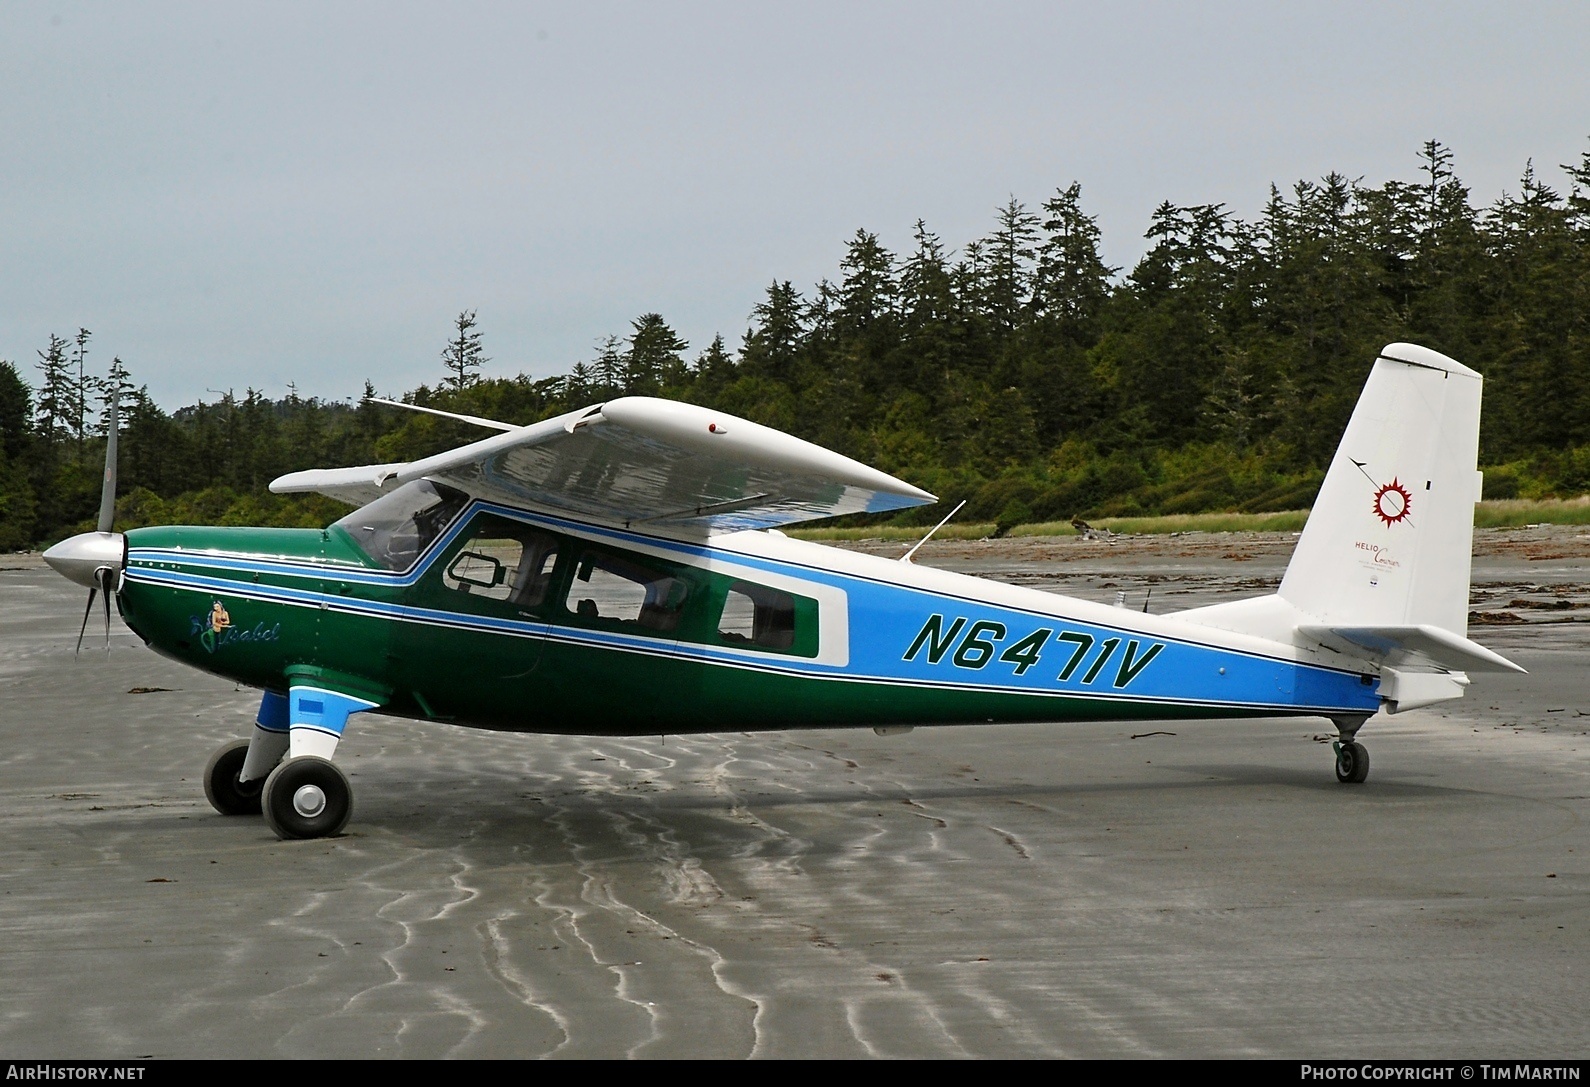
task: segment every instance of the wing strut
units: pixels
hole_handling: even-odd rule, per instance
[[[522,429],[520,426],[474,416],[456,413],[424,406],[374,397],[368,397],[369,402],[420,412],[505,432]]]

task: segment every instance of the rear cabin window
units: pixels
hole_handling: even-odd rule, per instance
[[[630,559],[595,551],[586,551],[580,557],[565,600],[566,609],[587,624],[648,634],[670,634],[677,631],[689,592],[689,585],[682,579],[664,571]]]
[[[724,644],[754,646],[759,648],[786,651],[793,649],[796,623],[796,605],[794,596],[786,592],[744,582],[734,582],[728,590],[718,625],[718,636]]]
[[[726,587],[713,634],[714,640],[721,645],[808,657],[817,657],[819,648],[818,602],[814,599],[761,585],[742,581],[732,581]]]

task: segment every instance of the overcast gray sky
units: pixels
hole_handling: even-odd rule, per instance
[[[48,335],[91,328],[96,370],[117,354],[168,408],[247,386],[339,398],[357,396],[366,377],[393,393],[442,376],[439,354],[457,312],[477,308],[493,373],[560,374],[643,311],[661,312],[698,351],[719,331],[734,345],[770,281],[834,278],[846,238],[863,226],[902,252],[919,216],[953,248],[988,232],[1010,193],[1034,207],[1074,179],[1103,228],[1107,259],[1130,266],[1157,203],[1224,202],[1246,217],[1261,209],[1269,186],[1339,171],[1372,184],[1416,177],[1419,144],[1440,138],[1479,203],[1513,190],[1527,158],[1553,184],[1590,144],[1590,4],[1000,3],[689,4],[89,3],[0,1],[0,350],[29,376]]]

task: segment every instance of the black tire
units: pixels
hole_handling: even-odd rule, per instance
[[[1367,778],[1369,770],[1369,758],[1366,747],[1356,742],[1337,745],[1336,776],[1340,783],[1363,783]]]
[[[250,744],[249,740],[241,739],[226,743],[216,750],[209,759],[204,774],[204,786],[206,797],[215,810],[224,815],[260,815],[262,810],[262,793],[264,780],[258,779],[245,783],[239,780]]]
[[[263,811],[267,824],[283,840],[328,837],[340,833],[352,813],[352,793],[350,781],[337,765],[327,759],[306,755],[282,761],[266,780],[263,791]]]

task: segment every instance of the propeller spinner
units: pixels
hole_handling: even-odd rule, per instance
[[[107,652],[109,647],[111,595],[118,589],[122,572],[125,568],[126,540],[124,535],[111,531],[114,518],[117,460],[119,389],[110,399],[107,426],[107,446],[101,501],[96,531],[77,535],[65,540],[46,550],[42,557],[57,572],[72,581],[91,588],[77,645],[80,650],[96,595],[103,593]]]

